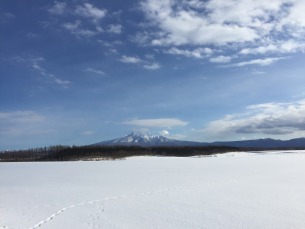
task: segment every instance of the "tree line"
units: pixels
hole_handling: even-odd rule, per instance
[[[179,157],[202,156],[206,156],[228,152],[249,151],[281,150],[296,150],[305,149],[304,147],[278,147],[274,148],[250,147],[215,146],[155,146],[151,147],[129,146],[76,146],[70,146],[56,145],[54,146],[35,148],[24,150],[0,151],[0,162],[15,162],[38,161],[65,161],[88,160],[111,160],[120,159],[133,156],[170,156]]]
[[[12,162],[35,161],[65,161],[88,160],[111,160],[120,159],[133,156],[174,156],[179,157],[202,156],[214,155],[215,154],[236,151],[240,151],[241,148],[224,146],[169,146],[151,147],[129,146],[68,146],[56,145],[58,146],[43,147],[24,150],[6,151],[0,151],[0,162]]]

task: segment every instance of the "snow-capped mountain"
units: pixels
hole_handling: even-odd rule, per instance
[[[134,133],[134,132],[121,138],[117,138],[112,140],[105,141],[94,144],[95,145],[126,145],[147,146],[187,146],[200,145],[200,143],[188,141],[181,141],[172,139],[162,136],[157,136],[151,135]]]
[[[219,142],[206,143],[206,142],[182,141],[173,139],[162,136],[156,136],[144,134],[139,134],[134,132],[121,138],[117,138],[112,140],[99,142],[100,143],[93,144],[93,146],[114,146],[118,145],[131,146],[141,146],[145,147],[152,146],[220,146],[243,147],[266,148],[283,148],[287,147],[294,148],[292,147],[301,148],[305,148],[305,138],[301,138],[288,140],[261,139],[239,141]]]

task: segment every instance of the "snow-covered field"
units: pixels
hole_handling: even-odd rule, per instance
[[[21,228],[107,228],[139,228],[143,229],[156,228],[256,228],[305,228],[305,151],[260,153],[230,153],[213,157],[184,158],[138,157],[115,161],[78,162],[0,163],[0,228],[16,229]]]

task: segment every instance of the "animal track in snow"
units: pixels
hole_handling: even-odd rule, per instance
[[[38,228],[52,220],[59,215],[70,209],[78,207],[85,205],[100,203],[101,203],[101,206],[99,211],[102,212],[104,211],[104,205],[106,201],[121,199],[128,198],[134,198],[142,196],[145,196],[164,193],[181,189],[186,189],[195,186],[199,184],[192,184],[194,185],[185,186],[187,185],[180,186],[176,186],[169,188],[157,189],[157,190],[142,192],[137,193],[130,195],[124,195],[107,197],[103,199],[100,199],[88,201],[84,201],[79,203],[73,204],[67,207],[65,207],[61,209],[55,213],[52,214],[44,220],[41,221],[28,229],[34,229]],[[96,228],[96,224],[90,224],[90,228]],[[5,227],[1,226],[5,229],[10,229],[10,228],[3,226]]]

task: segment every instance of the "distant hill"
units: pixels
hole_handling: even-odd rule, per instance
[[[288,140],[278,140],[267,138],[265,139],[248,140],[240,141],[218,142],[208,143],[208,145],[219,146],[224,146],[243,147],[248,147],[267,148],[293,148],[295,147],[300,148],[305,147],[305,138],[299,138]]]
[[[123,137],[114,139],[106,141],[99,142],[91,145],[96,146],[116,146],[120,145],[125,146],[140,146],[144,147],[155,146],[221,146],[244,147],[267,148],[305,148],[305,138],[299,138],[288,140],[277,140],[269,138],[263,139],[248,140],[238,141],[231,141],[221,142],[221,141],[209,143],[204,142],[186,141],[177,140],[169,138],[162,136],[145,135],[136,133],[132,133]]]

